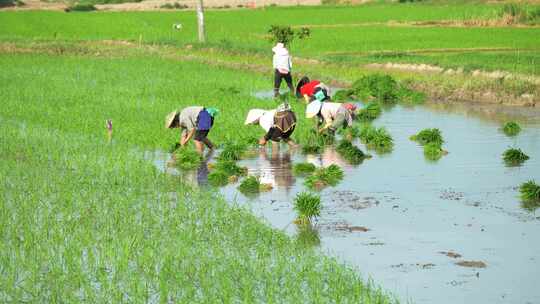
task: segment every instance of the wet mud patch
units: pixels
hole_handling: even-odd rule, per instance
[[[344,234],[348,235],[351,234],[359,234],[370,231],[372,230],[364,226],[357,225],[353,225],[347,222],[342,220],[337,221],[323,222],[319,222],[317,225],[320,231],[324,231],[327,233],[335,233],[343,235]]]
[[[461,261],[454,263],[459,266],[473,268],[486,268],[487,266],[487,264],[481,261]]]
[[[450,251],[446,252],[445,251],[440,251],[439,253],[448,256],[446,257],[455,258],[461,258],[462,256],[461,254]]]
[[[390,265],[391,268],[398,270],[402,272],[409,272],[415,270],[428,270],[433,269],[436,265],[432,263],[411,263],[409,264],[402,263],[398,264]]]
[[[447,189],[442,191],[439,197],[440,198],[444,200],[450,200],[459,201],[463,199],[464,198],[464,194],[463,192],[459,192],[452,189]]]
[[[327,201],[331,202],[334,207],[338,210],[360,210],[368,208],[379,205],[380,201],[375,198],[370,196],[366,197],[362,196],[359,192],[346,190],[340,191],[334,191],[328,194],[328,198]]]

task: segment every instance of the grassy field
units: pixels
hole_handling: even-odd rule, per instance
[[[320,303],[386,303],[391,301],[383,293],[361,282],[356,272],[312,251],[303,249],[281,233],[265,226],[248,212],[228,205],[213,193],[192,190],[177,179],[160,173],[142,157],[144,151],[167,147],[179,138],[177,133],[163,129],[163,116],[172,109],[191,104],[217,105],[222,112],[210,137],[218,143],[237,138],[234,134],[248,107],[270,105],[249,97],[243,90],[262,88],[266,79],[242,72],[213,68],[200,64],[140,56],[108,59],[82,56],[9,55],[0,57],[1,104],[0,114],[1,172],[0,257],[0,301],[5,302],[149,302],[302,302],[308,299]],[[107,143],[104,124],[107,118],[113,118],[114,138],[111,144]],[[220,89],[233,87],[242,88],[242,93],[231,94]],[[260,135],[259,129],[245,127],[241,133]]]

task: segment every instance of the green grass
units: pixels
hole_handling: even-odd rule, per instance
[[[374,150],[378,153],[388,153],[392,151],[393,147],[393,140],[391,136],[388,132],[384,127],[377,128],[370,125],[366,125],[361,129],[360,133],[360,137],[361,141],[365,144],[368,149]]]
[[[175,153],[175,162],[176,164],[179,168],[187,170],[196,168],[200,165],[201,161],[201,157],[194,149],[186,148],[180,148],[182,149],[178,149]]]
[[[238,188],[239,191],[245,194],[256,194],[260,192],[260,186],[261,186],[260,182],[258,178],[254,176],[249,176],[245,178],[244,178]]]
[[[327,132],[319,133],[314,130],[309,130],[306,136],[306,138],[302,143],[302,152],[306,154],[313,153],[320,153],[326,145],[331,145],[334,141],[334,136]]]
[[[225,160],[219,159],[215,164],[213,170],[217,170],[222,171],[229,175],[243,176],[247,174],[247,167],[241,167],[237,165],[235,161],[231,160]]]
[[[515,136],[519,134],[521,130],[521,129],[520,125],[516,122],[512,121],[508,122],[507,122],[503,125],[502,130],[507,136]]]
[[[380,104],[377,102],[369,102],[362,108],[357,111],[357,119],[364,122],[369,122],[377,118],[381,115],[382,111]]]
[[[243,154],[246,150],[247,146],[244,144],[237,143],[233,142],[229,142],[224,145],[224,146],[218,158],[219,160],[223,160],[236,161],[241,159]]]
[[[210,185],[217,187],[221,187],[227,185],[229,182],[229,177],[230,175],[226,172],[222,170],[212,170],[208,175],[208,181]]]
[[[293,165],[293,174],[299,176],[304,176],[312,173],[316,170],[316,166],[314,164],[308,163],[298,163]]]
[[[352,164],[360,164],[365,158],[369,158],[370,156],[365,154],[362,150],[357,147],[347,140],[342,140],[336,148],[336,149],[340,155],[346,159],[346,160]]]
[[[338,184],[343,178],[344,174],[342,170],[339,166],[333,164],[327,167],[317,168],[311,175],[307,177],[304,183],[308,188],[313,189],[319,190],[327,186],[334,186]]]
[[[507,166],[518,166],[520,165],[524,162],[529,159],[529,155],[528,157],[521,149],[512,148],[508,148],[503,154],[503,159]]]
[[[319,195],[306,192],[301,192],[296,195],[294,202],[294,210],[297,212],[299,221],[304,224],[308,224],[312,222],[314,218],[320,216],[321,206],[321,199]]]

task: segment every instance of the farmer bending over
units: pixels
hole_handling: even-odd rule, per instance
[[[296,145],[290,137],[294,131],[296,124],[296,116],[287,103],[283,103],[275,110],[268,110],[254,109],[250,110],[246,119],[245,124],[258,124],[267,132],[263,137],[259,139],[259,144],[264,146],[270,139],[272,142],[272,148],[276,150],[279,149],[279,142],[282,141],[286,143],[291,147],[295,147]]]
[[[283,78],[286,82],[290,90],[290,94],[293,94],[294,90],[291,73],[292,63],[291,58],[288,51],[285,47],[283,43],[277,43],[275,47],[272,48],[273,53],[274,83],[274,97],[279,97],[279,91],[281,84]]]
[[[298,83],[296,89],[296,94],[297,98],[304,98],[305,102],[308,103],[316,99],[323,101],[330,101],[330,89],[323,83],[317,80],[310,80],[307,76],[303,76]],[[318,98],[315,96],[318,95]]]
[[[181,128],[180,146],[185,146],[193,136],[197,152],[202,155],[204,148],[203,144],[210,149],[214,147],[211,141],[207,137],[208,134],[213,125],[214,117],[220,112],[215,108],[205,108],[201,106],[193,106],[184,108],[181,112],[177,111],[171,113],[167,116],[166,123],[167,128]]]
[[[309,118],[317,117],[317,127],[319,134],[328,129],[332,134],[339,128],[346,128],[352,126],[354,113],[356,106],[350,103],[344,103],[322,102],[319,100],[315,100],[308,104],[306,111],[306,117]]]

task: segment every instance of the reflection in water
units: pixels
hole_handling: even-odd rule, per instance
[[[336,151],[335,147],[331,146],[326,146],[321,154],[312,154],[306,155],[306,161],[315,165],[319,167],[326,167],[335,164],[343,168],[346,167],[350,167],[350,164]]]
[[[259,174],[260,182],[264,184],[270,184],[274,187],[284,188],[288,192],[294,183],[296,179],[292,173],[292,167],[291,154],[295,153],[290,150],[280,152],[278,149],[272,149],[270,154],[267,148],[260,148],[259,154],[261,163],[259,163]],[[268,162],[268,166],[264,165],[263,161]]]
[[[302,248],[308,248],[315,247],[320,245],[320,238],[319,231],[314,227],[310,224],[305,224],[297,223],[296,226],[297,232],[295,240],[297,245]]]
[[[174,175],[178,175],[181,177],[182,181],[189,185],[194,186],[198,186],[202,187],[208,185],[208,176],[209,172],[208,163],[211,159],[213,155],[213,150],[209,150],[203,158],[200,164],[196,169],[188,170],[178,170],[176,167],[176,157],[174,153],[170,155],[170,158],[166,162],[164,169],[165,169],[165,173],[169,173]]]

